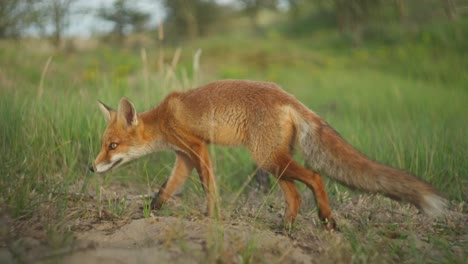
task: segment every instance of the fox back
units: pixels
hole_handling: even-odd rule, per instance
[[[347,143],[343,138],[320,117],[274,83],[239,80],[226,80],[214,82],[188,91],[171,93],[157,106],[147,112],[137,113],[132,103],[127,98],[121,98],[117,112],[99,101],[99,105],[107,121],[107,127],[104,133],[101,150],[95,162],[96,172],[103,173],[133,159],[152,152],[167,149],[175,151],[177,158],[173,171],[153,201],[153,208],[159,208],[162,204],[188,176],[193,168],[198,171],[203,187],[207,193],[208,205],[208,213],[212,215],[216,204],[216,191],[213,171],[206,147],[210,143],[224,145],[243,145],[248,149],[257,165],[277,177],[279,185],[285,194],[286,206],[285,220],[288,224],[294,222],[301,200],[300,196],[294,182],[298,181],[305,184],[314,192],[319,210],[319,216],[330,230],[335,226],[329,207],[328,200],[320,175],[324,174],[350,187],[374,193],[381,193],[394,199],[408,201],[427,213],[433,215],[441,214],[445,206],[445,200],[428,184],[409,173],[373,161]],[[299,148],[311,169],[305,168],[293,160],[293,151],[295,147]]]

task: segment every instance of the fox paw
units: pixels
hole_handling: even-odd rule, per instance
[[[328,231],[339,231],[337,227],[337,225],[334,219],[332,218],[325,218],[323,221],[323,223],[325,227]]]
[[[152,200],[151,205],[151,209],[154,210],[160,210],[163,204],[163,203],[159,198],[159,194],[157,194]]]

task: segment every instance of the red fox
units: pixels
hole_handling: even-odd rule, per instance
[[[320,174],[324,174],[350,187],[373,193],[380,193],[394,199],[407,201],[429,215],[441,215],[447,202],[428,184],[411,174],[379,163],[368,158],[350,145],[331,127],[315,113],[274,83],[243,80],[220,80],[189,91],[171,93],[157,106],[147,112],[137,113],[133,104],[126,98],[121,98],[117,112],[99,101],[99,105],[107,121],[107,127],[102,138],[102,148],[95,161],[95,172],[103,173],[136,158],[159,150],[173,150],[176,154],[176,161],[170,176],[152,201],[152,209],[159,209],[163,204],[189,176],[194,167],[197,171],[207,198],[207,215],[219,214],[217,203],[217,192],[212,165],[207,149],[208,143],[233,146],[243,145],[248,149],[259,168],[269,172],[277,178],[278,184],[283,191],[286,204],[284,219],[285,224],[290,225],[295,221],[301,202],[301,197],[296,186],[296,181],[303,183],[313,191],[318,208],[319,217],[327,229],[335,229],[336,224],[332,216],[326,191]],[[299,147],[309,168],[304,167],[294,160],[292,155],[294,147]]]

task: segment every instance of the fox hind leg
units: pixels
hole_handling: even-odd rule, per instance
[[[286,201],[286,207],[284,215],[284,226],[290,231],[295,220],[297,216],[302,200],[300,195],[295,184],[293,180],[279,178],[278,183],[282,190]]]
[[[296,162],[288,158],[287,160],[287,164],[289,164],[286,169],[285,174],[287,176],[304,183],[313,191],[318,208],[319,217],[322,222],[328,230],[332,230],[336,229],[336,224],[333,218],[330,210],[328,197],[321,177],[319,174],[311,170],[305,168]],[[282,163],[286,164],[286,162]]]
[[[298,206],[297,198],[292,198],[298,195],[297,190],[291,187],[294,180],[300,181],[313,191],[318,208],[318,213],[320,219],[328,230],[336,229],[336,223],[332,217],[328,199],[321,176],[317,173],[311,170],[305,168],[293,160],[290,154],[277,153],[275,156],[275,154],[271,155],[272,159],[263,166],[263,168],[278,177],[280,186],[284,192],[287,205],[285,216],[290,218],[293,222],[295,217],[290,217],[295,214],[297,214]],[[284,183],[284,181],[288,181],[292,183]],[[289,204],[295,205],[291,207]],[[288,221],[287,217],[285,220]]]

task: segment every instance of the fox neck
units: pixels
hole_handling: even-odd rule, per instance
[[[177,148],[168,143],[166,139],[165,139],[161,130],[161,124],[159,116],[160,116],[161,107],[158,106],[150,110],[139,114],[139,117],[142,122],[141,127],[142,135],[146,142],[148,142],[148,152],[155,152],[165,150],[176,150]]]

